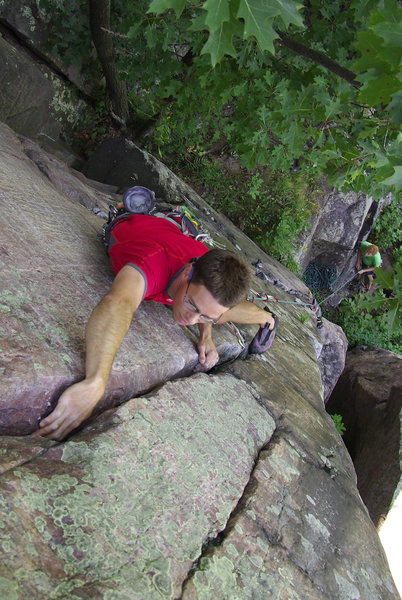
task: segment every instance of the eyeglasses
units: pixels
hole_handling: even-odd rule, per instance
[[[200,322],[208,324],[217,324],[223,313],[216,319],[214,319],[201,313],[198,309],[187,297],[187,295],[190,283],[189,279],[185,294],[183,298],[183,303],[187,309],[191,312],[199,315],[198,319]]]

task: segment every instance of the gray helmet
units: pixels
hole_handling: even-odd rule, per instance
[[[127,212],[139,214],[146,214],[151,211],[155,204],[155,193],[151,190],[142,186],[134,186],[126,191],[123,196],[123,203]]]

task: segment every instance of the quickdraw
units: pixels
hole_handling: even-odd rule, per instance
[[[272,301],[278,303],[282,303],[293,304],[301,306],[305,306],[311,309],[315,314],[317,325],[319,329],[323,327],[322,316],[322,311],[320,305],[314,297],[312,302],[304,302],[300,300],[294,301],[281,300],[277,297],[267,294],[257,292],[253,290],[250,290],[250,294],[246,299],[254,303],[256,300],[265,302]]]
[[[278,297],[267,294],[260,293],[250,289],[250,294],[246,299],[254,303],[257,301],[266,301],[264,302],[272,301],[277,303],[281,303],[294,304],[308,306],[313,308],[317,302],[314,300],[311,302],[304,302],[300,300],[294,301],[280,300]]]

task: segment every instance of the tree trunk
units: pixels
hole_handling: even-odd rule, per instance
[[[123,126],[125,127],[129,119],[129,114],[126,85],[119,78],[115,63],[115,57],[113,43],[111,36],[106,30],[110,30],[110,0],[89,0],[89,14],[92,39],[96,49],[106,80],[106,92],[109,103],[112,116]]]

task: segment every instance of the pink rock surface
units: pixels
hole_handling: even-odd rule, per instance
[[[98,237],[104,221],[79,204],[84,194],[82,181],[76,179],[77,194],[64,194],[71,189],[74,177],[65,172],[62,163],[42,152],[30,141],[21,141],[3,124],[1,131],[0,189],[2,209],[0,213],[0,430],[0,434],[26,434],[36,430],[39,420],[47,414],[65,388],[83,377],[85,325],[94,307],[111,285],[113,273]],[[190,373],[198,361],[194,345],[184,330],[174,323],[168,308],[154,303],[143,304],[135,316],[132,326],[117,355],[106,392],[99,406],[99,410],[116,405],[165,381],[181,374]],[[217,344],[229,345],[234,356],[242,350],[234,336],[222,327],[216,338]],[[86,204],[96,200],[96,193],[86,186]],[[25,149],[34,152],[35,163],[25,155]],[[15,177],[15,173],[24,173],[24,177]]]

